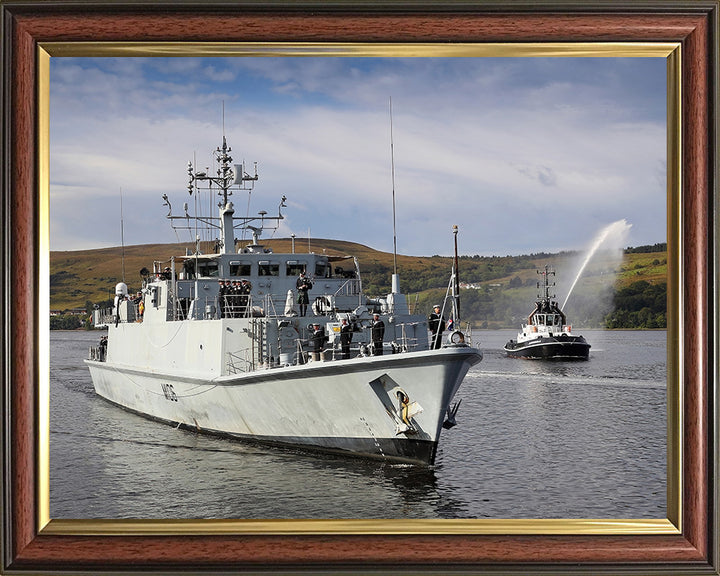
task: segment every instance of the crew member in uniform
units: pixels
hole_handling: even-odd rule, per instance
[[[238,318],[242,316],[241,311],[241,299],[242,297],[241,292],[241,287],[239,281],[233,281],[231,289],[232,307],[232,318]]]
[[[246,279],[242,279],[240,285],[239,291],[240,309],[240,317],[246,317],[250,299],[251,290],[251,286],[250,282]]]
[[[100,338],[99,349],[99,361],[105,361],[106,357],[106,353],[108,340],[107,336],[103,336]]]
[[[353,331],[352,327],[348,322],[346,318],[343,318],[341,322],[340,333],[340,341],[341,345],[342,359],[350,359],[350,344],[352,340],[353,335]]]
[[[311,336],[311,341],[313,345],[313,360],[319,360],[322,352],[324,348],[325,341],[327,340],[324,328],[318,323],[313,324],[313,332]]]
[[[305,316],[309,302],[308,292],[312,287],[312,283],[309,278],[308,279],[304,270],[300,275],[296,282],[296,286],[298,291],[298,302],[300,310],[300,316]]]
[[[225,280],[220,279],[219,283],[218,298],[218,303],[220,315],[221,318],[224,318],[228,316],[227,312],[228,308],[227,297],[227,289]]]
[[[441,315],[441,309],[439,305],[435,305],[433,308],[433,313],[430,314],[428,318],[428,324],[432,334],[431,349],[438,349],[441,347],[442,339],[442,334],[446,327],[445,319]]]
[[[237,300],[238,296],[237,291],[237,281],[228,281],[226,286],[227,294],[228,312],[228,316],[232,318],[237,318]]]
[[[371,337],[373,348],[373,355],[383,355],[383,344],[385,327],[384,323],[380,318],[379,314],[375,313],[373,317],[373,321],[371,325]]]

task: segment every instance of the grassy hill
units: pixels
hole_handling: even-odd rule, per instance
[[[536,293],[537,270],[549,265],[557,271],[557,297],[562,300],[579,267],[582,255],[571,251],[554,254],[536,254],[516,256],[461,256],[458,267],[461,282],[471,284],[473,289],[463,290],[463,300],[468,302],[462,317],[478,325],[515,327],[532,307]],[[574,290],[566,312],[580,325],[601,325],[606,315],[613,312],[613,295],[644,280],[650,286],[663,285],[667,276],[667,256],[664,250],[656,249],[652,251],[626,251],[621,263],[611,262],[599,254],[591,260]],[[88,302],[100,304],[113,298],[115,284],[123,279],[123,250],[119,247],[78,251],[50,252],[50,305],[52,310],[66,310],[85,307]],[[398,267],[401,278],[401,288],[420,312],[427,312],[432,303],[445,295],[452,267],[452,258],[439,256],[425,257],[398,255]],[[312,239],[309,248],[307,240],[295,239],[296,252],[310,251],[332,255],[354,255],[359,259],[365,291],[375,297],[390,291],[390,279],[393,269],[393,255],[359,244],[336,240]],[[143,267],[152,269],[154,259],[167,266],[171,257],[183,254],[190,245],[181,244],[130,245],[124,248],[124,279],[131,291],[139,289],[141,280],[139,272]],[[291,239],[277,239],[264,242],[276,252],[291,252]],[[203,244],[201,251],[212,252],[211,246]]]
[[[113,298],[115,285],[124,279],[130,290],[139,289],[141,281],[139,272],[143,267],[152,270],[154,261],[162,262],[162,266],[169,265],[170,259],[184,254],[186,249],[192,249],[192,244],[174,244],[131,245],[124,248],[118,247],[73,251],[50,251],[50,309],[55,310],[66,310],[85,307],[87,300],[96,303]],[[362,265],[375,266],[392,266],[392,255],[374,250],[366,246],[344,241],[313,239],[309,247],[313,252],[331,255],[356,255]],[[264,240],[265,245],[277,252],[291,252],[291,239],[286,239]],[[296,239],[296,252],[308,252],[307,240]],[[201,243],[201,252],[212,253],[211,243]],[[418,259],[400,256],[403,261],[412,262]]]
[[[110,299],[114,296],[115,285],[123,279],[123,250],[119,247],[77,251],[50,251],[50,310],[64,310],[85,307],[87,301],[98,303]],[[126,246],[124,250],[125,281],[131,289],[137,289],[141,286],[139,272],[144,266],[152,270],[153,256],[159,260],[169,260],[171,256],[184,253],[184,246],[160,244],[149,245]]]

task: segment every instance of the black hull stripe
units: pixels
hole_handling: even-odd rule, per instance
[[[565,358],[588,359],[590,346],[561,346],[549,344],[537,345],[529,347],[513,349],[505,348],[508,356],[522,358]]]

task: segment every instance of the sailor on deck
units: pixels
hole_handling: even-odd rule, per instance
[[[315,323],[313,326],[313,331],[311,336],[311,340],[313,347],[313,360],[319,360],[325,344],[327,338],[324,330],[320,323]]]
[[[252,287],[250,283],[247,279],[242,279],[239,288],[239,301],[240,307],[239,311],[241,317],[246,317],[249,304],[251,291]]]
[[[441,346],[442,338],[442,334],[446,327],[445,321],[441,314],[441,310],[439,305],[435,305],[433,308],[433,312],[428,316],[428,324],[432,334],[431,347],[433,349],[439,349]]]
[[[220,317],[222,318],[229,317],[229,304],[227,300],[228,294],[228,287],[224,279],[219,280],[218,299],[218,303],[220,311]]]
[[[371,325],[371,338],[373,351],[373,355],[383,355],[383,345],[385,326],[384,322],[380,318],[379,314],[375,313],[373,316],[373,321]]]
[[[342,359],[350,359],[350,344],[352,340],[353,334],[353,330],[347,319],[343,318],[341,322],[340,333],[340,341],[341,345]]]

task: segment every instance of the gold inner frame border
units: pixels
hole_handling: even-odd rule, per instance
[[[403,535],[493,534],[514,535],[676,535],[682,533],[682,438],[683,434],[682,335],[683,310],[681,298],[682,259],[681,194],[682,171],[681,44],[668,42],[487,43],[417,44],[365,43],[108,42],[41,42],[38,46],[38,147],[37,154],[39,214],[39,283],[37,309],[40,318],[49,316],[49,143],[50,57],[380,57],[658,57],[667,59],[667,233],[668,255],[667,401],[667,519],[474,519],[376,520],[94,520],[85,519],[51,520],[49,510],[49,327],[42,322],[38,331],[39,349],[37,483],[39,533],[50,535],[310,535],[321,534],[354,535],[362,534]]]

